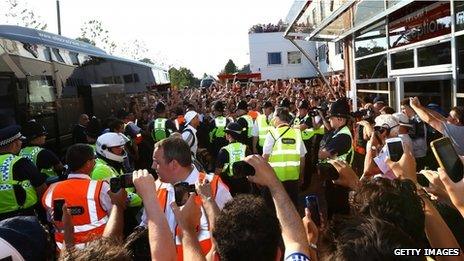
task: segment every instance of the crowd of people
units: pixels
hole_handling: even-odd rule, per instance
[[[464,244],[464,180],[453,181],[437,163],[428,143],[442,136],[448,137],[458,155],[464,156],[464,107],[438,109],[435,103],[418,97],[409,97],[401,102],[401,111],[396,111],[379,97],[365,97],[356,101],[358,109],[352,111],[353,101],[347,98],[343,81],[331,80],[331,93],[324,87],[292,79],[287,81],[267,81],[260,83],[216,83],[208,88],[171,89],[165,93],[144,93],[129,98],[126,106],[106,120],[82,114],[72,133],[73,143],[62,157],[45,148],[47,129],[32,119],[23,126],[12,125],[0,127],[0,259],[9,257],[13,260],[251,260],[426,260],[425,255],[398,256],[396,249],[439,248],[455,249],[449,256],[433,255],[426,257],[438,260],[463,260],[461,248]],[[402,152],[397,159],[387,153],[387,142],[394,137],[401,141]],[[424,177],[428,184],[424,184],[419,177]]]

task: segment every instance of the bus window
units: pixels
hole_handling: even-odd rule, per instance
[[[57,61],[62,62],[60,63],[65,63],[65,62],[59,51],[59,49],[55,48],[53,48],[53,53]]]
[[[46,60],[46,61],[50,61],[50,62],[52,61],[51,52],[49,47],[46,47],[44,50],[44,56]]]
[[[75,65],[79,66],[80,65],[78,57],[78,53],[74,52],[69,52],[69,54],[72,64]]]
[[[29,99],[31,103],[35,103],[54,102],[56,99],[55,93],[55,89],[52,83],[52,76],[33,76],[28,78],[29,84]]]

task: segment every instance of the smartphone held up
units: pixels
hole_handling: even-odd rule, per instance
[[[442,138],[438,139],[431,142],[431,147],[437,161],[440,167],[440,168],[444,169],[447,174],[454,183],[458,182],[462,180],[463,176],[464,166],[459,156],[453,146],[451,141],[447,136]]]

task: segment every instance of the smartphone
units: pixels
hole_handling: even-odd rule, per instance
[[[396,161],[395,162],[400,160],[404,152],[403,150],[402,139],[398,137],[394,138],[391,138],[386,140],[387,147],[389,156],[392,161]]]
[[[463,179],[463,170],[464,172],[463,164],[461,160],[453,146],[450,139],[447,136],[442,138],[438,139],[431,142],[431,147],[434,154],[441,168],[443,168],[452,181],[456,183]]]
[[[232,165],[234,176],[232,177],[237,178],[242,178],[248,176],[254,176],[255,174],[255,170],[253,166],[244,161],[237,161],[232,164]]]
[[[417,180],[420,186],[421,185],[423,187],[428,187],[429,185],[429,181],[423,174],[419,173],[417,173]]]
[[[132,179],[132,173],[128,173],[115,177],[114,177],[110,179],[110,188],[111,192],[116,193],[122,188],[125,188],[134,187],[134,185]]]
[[[62,210],[64,203],[65,205],[65,200],[63,199],[55,199],[53,202],[53,217],[54,221],[62,221],[63,212]]]
[[[325,177],[327,177],[332,180],[336,180],[339,178],[339,174],[335,167],[332,164],[328,163],[318,163],[317,166],[321,175]]]
[[[195,193],[196,192],[195,187],[196,186],[192,184],[192,185],[186,182],[179,182],[174,185],[175,199],[175,201],[178,206],[183,206],[187,201],[189,197],[190,193],[194,192]]]
[[[308,208],[311,214],[311,218],[314,223],[315,223],[319,228],[321,224],[320,215],[319,205],[318,198],[316,195],[309,195],[305,197],[305,207]]]

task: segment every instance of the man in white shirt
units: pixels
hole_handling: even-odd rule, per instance
[[[200,122],[198,113],[194,111],[188,111],[185,115],[184,117],[185,121],[185,127],[182,132],[182,139],[187,142],[190,148],[192,154],[195,158],[198,147],[198,139],[196,134],[198,126],[199,126]]]
[[[177,223],[173,212],[170,206],[172,202],[175,202],[175,197],[174,184],[181,182],[186,182],[189,184],[194,184],[202,179],[207,179],[211,184],[212,191],[210,200],[214,200],[221,210],[226,202],[232,199],[227,187],[224,185],[218,176],[210,175],[204,173],[200,173],[192,164],[192,159],[190,153],[190,149],[187,143],[181,139],[170,137],[155,144],[153,156],[153,169],[155,169],[160,178],[155,182],[157,190],[157,196],[164,211],[170,228],[175,238],[178,254],[178,256],[182,256],[181,241],[176,233],[176,229]],[[208,253],[211,247],[211,235],[207,218],[203,207],[200,222],[198,238],[204,254]],[[147,225],[145,213],[142,217],[142,225]]]

